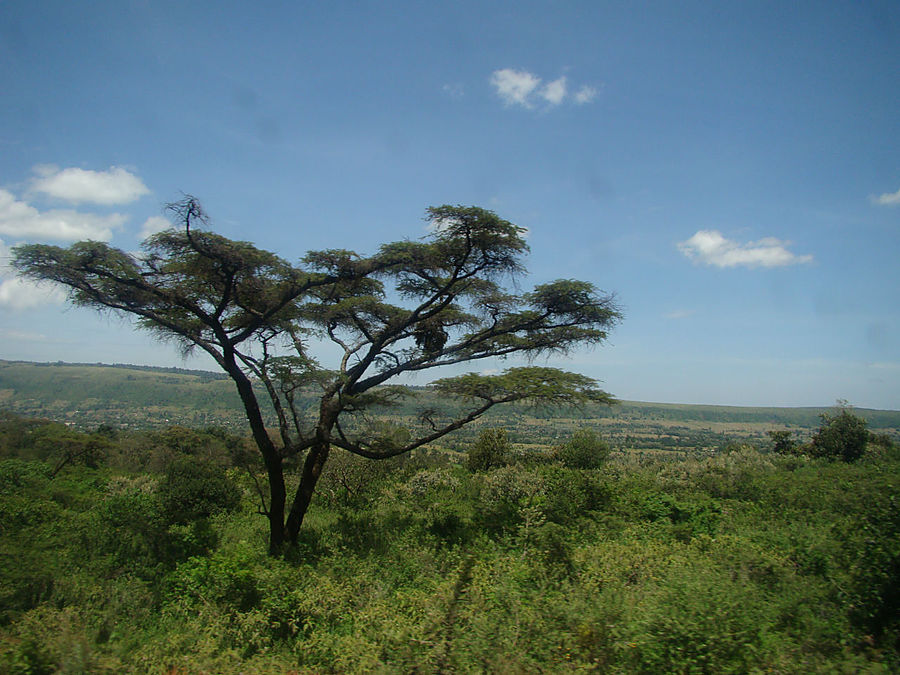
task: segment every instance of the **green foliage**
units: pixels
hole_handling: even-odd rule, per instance
[[[593,429],[586,428],[576,431],[568,441],[554,450],[554,457],[566,467],[578,469],[595,469],[600,467],[608,458],[611,450],[608,444]]]
[[[672,532],[677,539],[688,542],[694,537],[701,534],[713,535],[717,533],[722,508],[713,500],[701,497],[687,500],[677,498],[667,494],[652,494],[644,497],[641,507],[643,517],[650,521],[668,521],[673,525]]]
[[[188,351],[198,348],[210,355],[235,385],[266,472],[268,485],[269,551],[274,555],[295,542],[332,445],[369,459],[384,459],[412,451],[469,424],[498,404],[524,400],[547,406],[613,401],[593,379],[552,368],[517,367],[495,376],[469,374],[432,383],[439,394],[462,399],[467,407],[448,416],[428,407],[417,412],[418,429],[372,420],[365,412],[396,400],[405,388],[390,384],[398,377],[445,366],[497,357],[565,354],[581,346],[601,344],[622,317],[614,296],[602,292],[589,282],[559,279],[519,294],[515,282],[528,249],[523,229],[482,208],[444,205],[427,209],[431,232],[423,240],[386,243],[371,257],[340,249],[309,252],[297,267],[247,242],[233,241],[208,230],[209,219],[196,198],[189,196],[167,207],[179,225],[147,237],[138,256],[95,241],[80,241],[66,248],[41,244],[24,244],[14,249],[12,265],[22,277],[66,286],[71,303],[135,316],[140,326]],[[329,339],[340,351],[335,368],[323,368],[306,352],[307,337],[310,333]],[[304,453],[301,483],[290,505],[284,488],[285,468]],[[320,400],[310,416],[299,392],[312,382],[321,386]],[[274,414],[278,443],[267,432],[266,408]],[[272,346],[293,353],[275,356]]]
[[[743,446],[727,453],[639,462],[617,453],[596,469],[574,469],[557,462],[518,462],[472,473],[449,453],[422,453],[375,476],[362,476],[358,499],[340,493],[313,506],[296,552],[279,560],[264,555],[265,525],[246,500],[238,508],[184,525],[170,525],[160,499],[163,476],[73,465],[52,479],[49,463],[18,458],[0,462],[0,672],[343,672],[610,672],[614,673],[895,672],[900,668],[898,573],[900,526],[897,455],[887,452],[869,461],[844,463],[797,455],[782,456]],[[346,454],[361,468],[383,466]],[[128,432],[118,433],[115,443],[130,443]]]
[[[512,447],[508,439],[506,430],[502,428],[486,428],[480,433],[476,442],[469,447],[466,457],[466,465],[469,470],[475,472],[488,470],[505,465],[509,461]]]
[[[201,463],[192,459],[186,458],[175,461],[167,468],[158,488],[158,494],[165,520],[170,524],[188,524],[223,511],[233,511],[240,503],[240,493],[238,488],[220,468]]]
[[[170,602],[189,608],[197,607],[209,603],[216,603],[240,611],[247,611],[255,605],[259,598],[258,582],[251,564],[252,558],[242,551],[238,555],[232,556],[220,553],[205,558],[193,557],[178,565],[177,569],[169,575],[166,581],[166,593]]]
[[[868,439],[867,424],[865,420],[855,415],[844,406],[838,413],[830,414],[826,413],[822,415],[822,426],[815,432],[810,445],[812,456],[849,462],[857,461],[865,451]]]
[[[900,496],[892,493],[889,498],[872,504],[868,512],[858,520],[858,536],[850,538],[847,548],[850,556],[851,583],[847,594],[853,620],[874,635],[885,638],[892,648],[900,649]]]
[[[795,454],[798,447],[797,441],[793,433],[787,430],[772,430],[767,432],[772,442],[773,447],[773,451],[779,454]]]

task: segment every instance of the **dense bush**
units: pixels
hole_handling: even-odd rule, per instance
[[[576,431],[568,441],[554,450],[554,457],[568,468],[583,469],[593,469],[598,468],[608,459],[610,452],[610,446],[592,429],[587,428]]]
[[[815,432],[810,445],[813,456],[850,462],[855,461],[861,457],[865,451],[868,439],[867,422],[863,419],[853,414],[847,408],[842,408],[837,414],[822,414],[822,426]]]
[[[822,461],[805,454],[783,456],[743,446],[726,453],[633,461],[618,455],[596,469],[572,468],[560,462],[513,462],[473,472],[444,454],[424,455],[408,465],[373,464],[376,474],[354,473],[367,464],[335,465],[334,498],[317,500],[304,525],[300,546],[281,560],[264,555],[265,523],[248,501],[230,512],[233,502],[226,474],[198,460],[174,462],[166,473],[130,473],[75,464],[53,478],[50,461],[0,460],[0,672],[298,672],[608,672],[617,673],[842,672],[899,673],[900,503],[897,454],[891,450],[855,463]]]
[[[508,439],[506,430],[502,428],[487,428],[480,432],[478,439],[468,449],[466,460],[467,469],[474,472],[483,471],[502,466],[508,462],[512,449],[512,445]]]
[[[900,496],[892,495],[887,499],[872,504],[869,512],[859,519],[857,532],[863,536],[849,544],[851,580],[848,591],[848,598],[852,618],[873,635],[887,637],[893,649],[900,649]]]
[[[772,441],[773,451],[779,454],[794,454],[797,449],[798,445],[797,441],[794,435],[791,431],[783,430],[772,430],[767,433]]]
[[[188,524],[219,512],[235,510],[240,501],[240,493],[236,485],[220,468],[202,463],[195,459],[186,458],[175,461],[167,469],[157,489],[165,520],[171,524]]]

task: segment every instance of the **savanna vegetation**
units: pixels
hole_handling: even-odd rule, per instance
[[[584,281],[559,279],[520,293],[518,283],[528,249],[523,229],[480,207],[442,206],[427,209],[430,233],[422,239],[387,243],[371,256],[335,249],[310,252],[296,265],[250,243],[230,240],[208,230],[208,220],[200,204],[190,196],[168,207],[176,225],[145,240],[137,256],[97,241],[83,241],[66,248],[41,244],[22,244],[13,250],[12,265],[22,277],[66,287],[71,303],[135,318],[138,326],[189,351],[203,350],[232,381],[266,472],[266,500],[262,509],[269,521],[268,551],[275,556],[295,544],[330,453],[334,447],[370,460],[384,460],[413,451],[473,422],[497,405],[520,401],[557,405],[614,401],[592,378],[550,367],[516,366],[495,374],[473,373],[433,380],[428,386],[443,399],[457,401],[456,407],[418,407],[414,420],[375,419],[370,412],[412,398],[401,378],[450,366],[506,357],[533,359],[602,343],[621,316],[613,296]],[[337,364],[320,365],[308,348],[316,339],[332,343],[340,353]],[[284,470],[295,461],[303,462],[299,483],[289,491]],[[315,407],[306,406],[301,392],[317,387]],[[268,434],[265,411],[273,414],[277,435]]]
[[[628,673],[895,672],[900,666],[900,502],[898,496],[900,453],[889,437],[871,431],[846,407],[826,416],[812,435],[795,443],[732,444],[714,453],[681,454],[674,460],[614,450],[593,428],[576,430],[554,445],[512,442],[509,430],[485,426],[458,452],[425,448],[377,463],[337,449],[325,470],[296,547],[277,559],[266,554],[267,520],[258,514],[265,474],[251,439],[216,429],[121,430],[108,425],[90,431],[5,413],[0,427],[0,673],[610,672]],[[821,450],[855,442],[860,425],[866,433],[863,453]],[[289,486],[299,481],[299,466],[285,472]]]
[[[833,412],[793,411],[791,423],[763,412],[703,408],[690,420],[675,406],[632,404],[617,416],[599,406],[615,402],[589,377],[535,365],[435,380],[423,390],[397,384],[400,376],[497,357],[537,357],[602,343],[621,316],[614,299],[586,282],[561,279],[521,293],[516,284],[526,246],[521,229],[480,208],[430,208],[431,234],[423,240],[389,243],[369,257],[342,250],[312,251],[298,264],[209,232],[200,206],[190,197],[172,207],[179,227],[151,236],[139,257],[97,242],[16,247],[12,264],[24,276],[67,286],[73,303],[135,316],[140,326],[185,348],[206,351],[228,378],[119,369],[126,382],[111,393],[90,380],[90,369],[67,370],[80,407],[68,412],[58,384],[49,398],[22,381],[20,364],[0,363],[0,368],[0,609],[0,672],[222,673],[525,672],[699,673],[892,672],[900,668],[900,507],[896,496],[900,455],[885,414],[842,407]],[[140,427],[141,413],[191,409],[190,424]],[[340,363],[324,368],[307,351],[311,340],[332,341]],[[164,376],[182,401],[203,390],[195,405],[173,405],[152,378]],[[225,428],[206,423],[236,404],[245,423]],[[23,401],[33,401],[58,421],[17,416]],[[130,391],[146,397],[140,415],[125,400]],[[727,432],[736,424],[749,431],[736,439]]]

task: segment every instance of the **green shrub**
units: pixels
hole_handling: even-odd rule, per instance
[[[773,444],[773,452],[780,454],[793,454],[796,452],[798,445],[797,441],[792,432],[787,430],[774,430],[767,432]]]
[[[174,462],[168,467],[165,474],[158,487],[158,493],[164,517],[169,524],[187,524],[223,511],[233,511],[240,503],[240,493],[236,485],[220,468],[189,459],[182,459]]]
[[[817,457],[853,462],[861,457],[865,451],[868,439],[867,422],[863,419],[853,414],[846,408],[842,408],[838,414],[831,414],[826,413],[821,416],[823,424],[815,433],[810,444],[811,454]]]
[[[208,557],[192,557],[178,565],[177,569],[169,576],[167,586],[167,595],[170,602],[189,608],[208,603],[214,603],[226,608],[245,612],[255,606],[259,599],[259,592],[253,556],[243,549],[238,551],[220,552]]]
[[[855,559],[851,564],[851,581],[848,596],[852,619],[873,635],[893,635],[895,643],[892,648],[900,648],[900,499],[892,494],[888,499],[872,504],[870,512],[858,523],[858,531],[862,536],[862,541],[851,547],[850,554]]]
[[[698,497],[680,500],[668,494],[652,494],[644,497],[642,504],[642,516],[649,521],[663,521],[667,520],[672,523],[674,538],[687,542],[699,534],[716,535],[721,514],[721,508],[713,499]]]
[[[541,472],[544,489],[542,504],[543,511],[548,520],[565,525],[607,506],[611,499],[610,489],[600,481],[594,472],[550,466]]]
[[[576,469],[593,469],[598,468],[608,459],[610,452],[610,446],[592,429],[587,428],[576,431],[568,441],[555,449],[554,457],[566,467]]]
[[[507,464],[512,448],[505,429],[501,428],[489,428],[483,430],[474,444],[470,446],[467,453],[466,464],[468,469],[473,472],[484,471]]]

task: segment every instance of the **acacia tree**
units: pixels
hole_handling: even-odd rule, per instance
[[[528,359],[601,343],[621,317],[613,297],[582,281],[563,280],[541,285],[526,293],[513,292],[527,248],[522,229],[478,207],[444,206],[427,209],[432,231],[425,238],[384,244],[376,254],[364,257],[347,250],[315,251],[295,266],[271,253],[208,231],[208,219],[194,197],[168,206],[176,226],[146,239],[140,255],[132,255],[104,244],[87,240],[65,248],[35,244],[16,247],[12,264],[23,277],[65,285],[74,304],[134,315],[139,325],[161,338],[175,340],[186,352],[198,348],[209,354],[234,382],[268,477],[268,495],[263,494],[263,511],[268,518],[270,552],[274,554],[296,539],[323,468],[333,446],[375,460],[396,456],[436,440],[474,420],[497,404],[522,400],[561,405],[614,401],[588,377],[548,367],[514,367],[494,375],[472,373],[435,380],[430,386],[442,396],[461,400],[465,405],[452,411],[420,409],[417,424],[405,428],[375,420],[367,411],[411,395],[411,390],[396,383],[399,376],[494,357],[520,356]],[[336,368],[324,369],[309,353],[311,341],[331,340],[342,354]],[[286,463],[303,460],[299,485],[289,504],[284,478]],[[319,407],[311,413],[302,407],[301,394],[317,386]],[[269,433],[264,419],[267,412],[276,419],[274,434]]]

